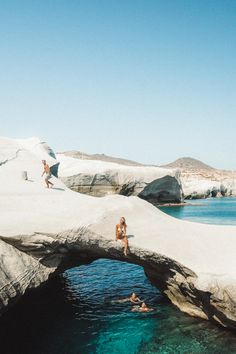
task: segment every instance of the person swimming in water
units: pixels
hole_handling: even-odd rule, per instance
[[[149,308],[146,304],[145,302],[142,302],[140,306],[134,306],[131,311],[136,312],[150,312],[154,310],[153,308]]]
[[[126,231],[127,227],[125,218],[123,217],[120,218],[120,223],[116,225],[116,241],[119,240],[123,241],[124,245],[124,255],[127,256],[128,243],[127,234],[126,236]]]
[[[132,302],[134,304],[138,304],[143,301],[141,300],[140,299],[136,294],[136,293],[133,292],[131,296],[129,298],[130,302]]]
[[[134,304],[136,304],[136,305],[141,303],[143,301],[136,295],[137,294],[133,292],[129,297],[122,299],[120,299],[112,301],[112,302],[117,303],[122,303],[129,302],[129,301]]]

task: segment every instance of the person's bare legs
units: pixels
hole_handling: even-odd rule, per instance
[[[128,242],[127,238],[126,237],[123,239],[124,245],[124,255],[127,256]]]
[[[51,189],[52,188],[54,184],[51,182],[46,178],[45,181],[48,189],[49,188],[50,188],[51,185]]]
[[[54,185],[52,182],[48,181],[48,182],[51,187],[51,189]]]

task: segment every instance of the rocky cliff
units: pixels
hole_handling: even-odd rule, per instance
[[[119,194],[127,196],[137,196],[154,204],[163,203],[179,203],[182,199],[182,189],[178,170],[165,169],[153,166],[143,166],[129,165],[121,163],[116,163],[108,161],[86,159],[70,157],[63,154],[57,154],[58,161],[60,162],[59,177],[67,186],[74,191],[87,194],[94,196],[103,196],[111,194]]]
[[[0,225],[0,313],[4,312],[18,300],[25,292],[37,287],[54,275],[76,265],[91,262],[98,258],[110,258],[137,264],[143,266],[148,277],[179,309],[191,315],[210,320],[229,328],[236,329],[236,262],[235,257],[236,235],[236,226],[219,226],[198,224],[175,219],[163,213],[149,203],[139,198],[114,195],[101,198],[97,198],[70,191],[59,179],[53,178],[55,188],[47,190],[40,176],[42,171],[40,159],[46,159],[53,167],[57,162],[38,139],[20,141],[0,138],[0,210],[1,214]],[[127,258],[123,254],[121,241],[114,241],[114,227],[122,214],[126,217],[128,225],[129,252]],[[27,171],[29,180],[22,180],[22,170]]]
[[[181,181],[183,190],[184,198],[187,199],[198,199],[211,197],[234,196],[236,195],[236,171],[229,171],[225,170],[215,169],[209,166],[198,160],[190,158],[181,158],[171,163],[162,167],[168,168],[172,168],[177,169],[181,172]]]

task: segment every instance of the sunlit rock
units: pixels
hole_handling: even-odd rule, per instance
[[[198,160],[191,158],[181,158],[171,163],[162,167],[177,169],[181,172],[181,180],[184,198],[187,199],[199,199],[211,197],[217,197],[236,196],[236,172],[232,171],[216,169],[209,166]]]
[[[111,194],[119,194],[127,196],[138,196],[154,204],[163,203],[180,203],[182,200],[182,189],[179,172],[177,170],[165,169],[153,166],[138,165],[133,166],[125,164],[99,160],[93,160],[69,157],[59,153],[57,156],[60,162],[59,175],[60,179],[71,189],[78,192],[100,197]]]
[[[74,266],[90,262],[99,258],[107,258],[125,261],[143,266],[145,271],[151,282],[159,288],[166,297],[181,310],[191,315],[210,320],[226,327],[236,329],[236,260],[235,256],[236,238],[236,226],[220,226],[199,224],[175,219],[165,214],[141,198],[112,195],[101,198],[97,198],[73,192],[53,176],[54,189],[47,189],[41,176],[42,170],[41,160],[46,159],[52,167],[58,163],[37,139],[24,140],[15,140],[0,138],[0,216],[0,314],[5,311],[23,296],[25,292],[37,287],[54,275]],[[124,256],[122,243],[114,240],[115,225],[121,216],[126,216],[128,226],[129,254]],[[28,180],[22,180],[22,171],[27,171]]]

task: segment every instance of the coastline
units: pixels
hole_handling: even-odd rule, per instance
[[[174,203],[154,204],[155,206],[159,208],[166,207],[174,207],[191,206],[201,206],[205,204],[198,203],[194,203],[190,201],[192,200],[190,199],[186,199],[187,201],[188,202]],[[195,201],[208,200],[227,199],[235,198],[234,194],[229,196],[220,196],[212,197],[200,198],[196,198],[192,199],[193,200]]]
[[[41,159],[49,160],[47,148],[38,140],[22,141],[6,139],[1,142],[5,146],[3,159],[5,163],[1,165],[0,183],[1,211],[0,233],[1,237],[0,245],[1,251],[5,256],[1,261],[0,288],[0,311],[3,312],[30,289],[36,288],[52,276],[84,262],[88,263],[99,258],[110,258],[132,263],[142,266],[149,278],[174,305],[189,315],[207,319],[232,329],[236,329],[236,313],[232,304],[236,300],[235,254],[234,250],[236,227],[200,224],[177,219],[167,215],[147,201],[135,196],[110,195],[100,198],[89,196],[71,191],[54,176],[52,180],[56,188],[46,189],[41,176]],[[127,258],[123,254],[123,245],[114,241],[114,227],[122,214],[128,219],[130,253]],[[27,171],[32,182],[22,180],[22,165]],[[51,157],[51,165],[57,164],[57,160]],[[227,297],[222,297],[222,292],[227,292]],[[210,254],[209,249],[213,250]]]

